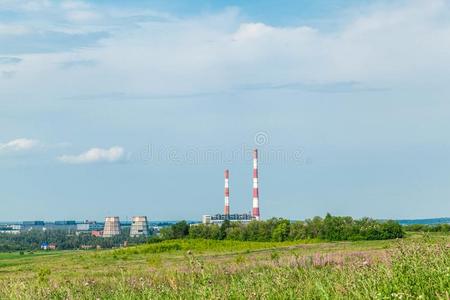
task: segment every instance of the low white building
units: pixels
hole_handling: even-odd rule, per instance
[[[256,219],[249,213],[244,213],[242,214],[223,214],[207,215],[203,215],[202,219],[202,223],[205,224],[221,224],[226,220],[230,221],[231,222],[236,222],[247,223]]]

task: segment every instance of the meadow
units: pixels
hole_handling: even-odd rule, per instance
[[[0,299],[450,299],[450,236],[446,234],[408,234],[406,238],[396,240],[327,242],[318,240],[279,242],[264,242],[201,240],[176,240],[110,250],[28,252],[0,253]]]

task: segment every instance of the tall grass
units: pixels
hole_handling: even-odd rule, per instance
[[[450,253],[447,241],[432,243],[428,241],[417,242],[405,241],[397,242],[395,248],[374,253],[368,252],[339,252],[324,254],[305,255],[296,252],[272,250],[268,253],[256,254],[243,252],[232,260],[224,261],[205,260],[195,249],[196,244],[200,251],[204,246],[203,242],[187,241],[177,245],[183,250],[157,248],[146,246],[139,249],[138,255],[148,254],[152,266],[143,266],[140,272],[130,272],[126,269],[112,270],[110,274],[98,274],[92,273],[86,278],[74,277],[52,273],[49,269],[36,270],[32,278],[14,279],[4,279],[0,281],[0,299],[244,299],[450,299]],[[161,268],[160,251],[183,251],[190,248],[175,268]],[[178,247],[168,242],[165,247]]]
[[[180,250],[185,251],[191,250],[198,253],[213,252],[247,251],[285,246],[295,245],[300,243],[305,244],[317,243],[320,240],[311,239],[302,241],[272,242],[250,242],[227,240],[217,241],[219,240],[197,239],[180,239],[176,240],[168,240],[157,243],[152,243],[135,247],[116,249],[112,253],[117,255],[136,254],[166,253],[167,252],[172,253]]]

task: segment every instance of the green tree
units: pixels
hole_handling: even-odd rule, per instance
[[[287,220],[281,220],[275,227],[272,233],[272,240],[275,241],[281,242],[287,240],[290,230],[290,222]]]
[[[173,238],[178,239],[187,237],[189,233],[189,226],[185,220],[178,222],[172,226],[171,225]]]

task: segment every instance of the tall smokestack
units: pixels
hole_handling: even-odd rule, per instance
[[[256,148],[253,152],[253,212],[252,210],[253,217],[257,220],[261,219],[260,218],[259,200],[258,179],[258,151]]]
[[[224,173],[224,181],[225,185],[224,190],[225,202],[224,213],[225,215],[229,215],[230,214],[229,195],[229,171],[227,168]]]

